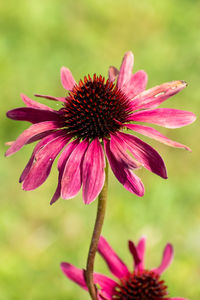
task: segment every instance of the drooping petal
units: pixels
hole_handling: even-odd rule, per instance
[[[118,256],[115,252],[110,246],[106,240],[103,236],[101,236],[98,245],[98,251],[100,254],[104,259],[113,275],[120,279],[121,279],[129,275],[129,271],[125,264]]]
[[[163,253],[163,257],[160,265],[158,268],[155,268],[151,271],[153,271],[160,275],[161,274],[167,269],[165,268],[168,268],[171,263],[173,259],[173,253],[174,255],[173,246],[171,244],[167,244],[165,248]]]
[[[43,104],[37,102],[31,99],[25,95],[23,94],[20,95],[24,103],[29,107],[39,109],[45,110],[54,111],[53,109]]]
[[[155,129],[154,128],[142,125],[134,124],[125,124],[123,125],[130,129],[137,132],[150,138],[152,138],[156,140],[169,146],[180,148],[183,148],[189,151],[191,151],[192,150],[188,147],[182,144],[175,141],[169,139],[163,135],[158,131]]]
[[[50,173],[51,168],[54,161],[56,157],[66,144],[68,142],[69,138],[70,137],[62,136],[62,135],[57,137],[48,143],[35,154],[33,163],[28,174],[25,178],[23,182],[22,188],[27,191],[36,189],[38,187],[46,180]]]
[[[119,70],[113,66],[111,66],[110,68],[109,66],[108,74],[109,80],[113,82],[114,81],[115,81],[119,73]]]
[[[37,123],[47,121],[54,121],[59,120],[59,117],[57,113],[49,110],[45,110],[28,107],[21,107],[23,108],[18,108],[11,110],[7,112],[7,117],[14,120],[27,121],[33,123]]]
[[[57,129],[58,127],[58,123],[55,121],[47,121],[43,122],[34,124],[24,131],[11,146],[7,151],[5,155],[8,156],[9,156],[20,150],[28,141],[30,139],[34,137],[34,136],[49,130]]]
[[[123,90],[129,98],[130,99],[134,98],[137,95],[144,91],[146,87],[147,83],[148,77],[146,72],[142,70],[140,70],[131,76],[130,80],[123,86]],[[132,101],[131,103],[131,107],[133,107],[132,105]]]
[[[130,51],[126,53],[125,53],[120,69],[118,77],[117,84],[119,88],[122,88],[125,83],[130,80],[132,72],[133,67],[134,59],[133,53]]]
[[[56,97],[48,95],[35,94],[34,96],[47,99],[50,100],[64,102],[66,102],[66,98],[64,97]]]
[[[100,288],[99,293],[100,299],[112,300],[113,299],[112,296],[114,292],[114,290],[117,285],[117,283],[115,281],[108,277],[104,275],[98,273],[94,273],[94,283],[100,286],[101,290]]]
[[[107,157],[109,161],[109,163],[114,174],[118,180],[124,187],[125,188],[132,193],[134,193],[139,196],[143,196],[144,194],[144,187],[139,177],[138,177],[132,172],[128,169],[127,168],[127,164],[120,159],[120,161],[116,155],[115,157],[115,153],[111,151],[110,146],[110,141],[106,139],[104,139],[104,145],[106,152]]]
[[[68,263],[64,262],[59,266],[61,266],[61,270],[62,270],[66,277],[73,281],[77,284],[82,288],[85,290],[88,290],[86,284],[84,277],[84,270],[79,269],[72,265]]]
[[[61,185],[61,197],[64,199],[70,199],[74,197],[79,191],[81,187],[82,181],[81,167],[84,155],[89,143],[87,140],[83,140],[82,142],[78,144],[69,157],[66,163],[65,168],[63,174]]]
[[[155,108],[159,106],[159,105],[170,97],[176,94],[181,91],[181,90],[187,86],[187,83],[184,81],[179,81],[174,81],[165,83],[158,86],[156,86],[141,93],[132,100],[131,105],[133,110],[144,109],[151,108]]]
[[[142,122],[146,122],[162,126],[168,128],[179,128],[187,125],[192,123],[196,120],[196,116],[191,112],[181,110],[164,108],[160,108],[156,109],[151,109],[137,112],[130,115],[127,120],[129,121]]]
[[[62,178],[65,166],[68,159],[70,155],[75,148],[78,144],[79,143],[79,139],[77,139],[68,144],[67,146],[63,151],[59,158],[58,163],[58,172],[59,170],[58,184],[55,192],[51,200],[50,204],[52,204],[59,199],[59,198],[61,194],[61,186]]]
[[[32,154],[30,159],[23,171],[20,177],[19,181],[20,183],[24,181],[25,178],[28,174],[33,163],[35,155],[38,151],[44,147],[47,143],[56,138],[57,134],[58,133],[52,133],[54,134],[49,134],[48,136],[43,138],[35,147]]]
[[[143,166],[152,172],[166,179],[167,178],[167,174],[165,165],[161,157],[156,150],[155,150],[150,146],[138,138],[132,135],[123,133],[117,133],[118,137],[122,138],[125,142],[127,145],[128,150],[129,150],[138,161],[143,164]]]
[[[98,195],[102,189],[105,179],[105,174],[104,170],[105,166],[105,160],[103,150],[98,138],[95,138],[90,144],[85,154],[82,167],[82,176],[83,190],[82,188],[83,194],[83,200],[85,204],[88,204],[95,200],[95,199]]]
[[[67,90],[71,91],[76,83],[74,78],[71,72],[68,68],[64,67],[62,67],[61,70],[61,82],[64,88]]]

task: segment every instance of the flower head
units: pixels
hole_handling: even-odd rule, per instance
[[[97,292],[99,300],[152,300],[185,300],[187,299],[178,297],[172,298],[168,296],[167,286],[161,276],[161,275],[170,264],[173,258],[173,248],[171,244],[167,244],[164,250],[161,263],[159,267],[149,270],[145,269],[144,263],[145,245],[146,241],[144,237],[140,239],[138,244],[136,245],[131,241],[129,241],[129,248],[130,252],[133,257],[134,266],[133,271],[130,271],[125,264],[119,257],[104,238],[101,236],[98,247],[98,251],[105,261],[111,273],[116,277],[115,281],[113,279],[98,273],[94,273],[94,281],[96,285],[100,287]],[[76,283],[84,289],[87,290],[84,274],[84,270],[81,270],[68,263],[61,263],[61,268],[63,272],[68,278]]]
[[[174,81],[146,90],[147,75],[143,70],[132,74],[133,56],[132,52],[127,52],[124,57],[119,71],[114,67],[109,67],[109,77],[106,81],[101,75],[88,76],[76,83],[69,69],[62,67],[61,72],[61,81],[63,86],[69,93],[64,97],[55,97],[43,95],[35,95],[37,96],[61,102],[62,106],[58,111],[32,100],[24,95],[20,95],[26,106],[8,111],[7,116],[14,120],[28,121],[33,124],[22,133],[6,152],[6,157],[20,150],[25,145],[39,140],[33,151],[32,155],[20,178],[23,190],[32,190],[38,187],[48,178],[54,160],[62,150],[58,163],[59,178],[57,188],[52,198],[51,203],[55,202],[60,196],[64,199],[69,199],[76,196],[82,185],[83,199],[86,204],[93,201],[99,194],[103,186],[105,178],[104,170],[106,156],[113,172],[120,183],[129,191],[143,197],[144,187],[139,177],[135,175],[133,171],[141,166],[162,177],[167,179],[167,174],[164,162],[156,150],[136,136],[122,132],[123,129],[128,129],[174,147],[190,149],[186,146],[167,138],[154,128],[137,124],[139,122],[151,123],[169,128],[177,128],[190,124],[196,119],[193,113],[181,110],[164,108],[157,108],[159,104],[180,91],[187,85],[184,81]],[[128,155],[128,150],[133,156]]]

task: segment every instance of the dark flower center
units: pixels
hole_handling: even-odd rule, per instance
[[[84,82],[80,80],[79,84],[75,85],[67,98],[64,108],[62,109],[65,125],[70,133],[75,136],[82,139],[87,138],[92,139],[97,138],[109,137],[109,133],[113,133],[119,130],[121,126],[120,124],[125,122],[129,112],[129,100],[121,90],[114,84],[108,80],[105,83],[105,78],[101,76],[97,77],[95,73],[92,79],[88,74],[88,77],[84,77]]]
[[[160,276],[152,271],[147,271],[143,270],[143,271],[131,274],[127,281],[122,281],[121,285],[118,285],[115,290],[113,297],[113,299],[126,300],[157,300],[168,299],[165,297],[167,294],[167,287],[164,282],[163,280],[160,280]]]

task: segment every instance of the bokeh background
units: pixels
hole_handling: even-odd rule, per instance
[[[35,93],[63,96],[65,92],[60,83],[60,67],[64,65],[70,68],[77,80],[90,73],[107,75],[108,66],[113,65],[119,67],[124,53],[129,50],[133,51],[135,56],[135,70],[143,69],[147,71],[149,76],[148,87],[176,79],[184,79],[190,84],[184,91],[167,101],[163,106],[193,111],[198,115],[200,91],[199,77],[200,69],[200,21],[199,17],[200,1],[178,0],[142,0],[120,0],[116,1],[106,0],[56,0],[19,0],[17,1],[0,1],[0,38],[1,148],[0,178],[1,182],[0,197],[0,300],[55,300],[66,300],[89,299],[88,294],[64,277],[59,267],[60,261],[68,261],[80,268],[84,267],[96,211],[96,202],[86,207],[82,202],[81,195],[69,201],[59,200],[53,207],[48,204],[57,184],[57,170],[55,162],[51,174],[45,184],[33,192],[22,192],[18,179],[31,154],[33,145],[26,146],[18,153],[6,159],[2,156],[6,149],[5,142],[15,139],[29,124],[6,120],[5,111],[23,105],[19,95],[22,91],[30,97]],[[132,262],[127,246],[127,239],[138,240],[142,234],[148,237],[146,261],[147,267],[157,266],[160,262],[163,248],[168,241],[175,246],[175,260],[163,277],[168,285],[171,297],[180,296],[195,300],[200,299],[200,217],[199,148],[199,121],[193,124],[178,130],[162,129],[162,133],[191,147],[194,152],[190,153],[183,150],[171,148],[153,141],[149,141],[162,155],[167,165],[169,180],[164,180],[146,170],[141,170],[137,173],[143,180],[147,191],[143,198],[139,198],[127,192],[117,181],[110,172],[108,207],[103,234],[131,268]],[[109,274],[103,260],[98,255],[95,270]],[[52,108],[57,106],[51,102]]]

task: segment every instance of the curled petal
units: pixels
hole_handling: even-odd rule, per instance
[[[48,143],[35,154],[34,159],[29,172],[27,176],[25,178],[23,182],[22,188],[25,190],[33,190],[40,186],[47,178],[49,176],[52,165],[56,157],[62,149],[66,144],[69,138],[64,136],[57,136],[57,137]]]
[[[158,86],[156,86],[141,93],[134,98],[131,103],[133,111],[134,110],[151,108],[155,108],[159,106],[159,105],[170,97],[176,94],[181,91],[181,90],[187,86],[187,83],[184,81],[177,80],[179,81],[174,81],[165,83]]]
[[[196,116],[191,112],[181,110],[164,108],[157,108],[159,109],[154,109],[141,111],[131,114],[128,118],[129,121],[144,122],[146,122],[162,126],[168,128],[179,128],[187,125],[192,123],[196,120]]]
[[[35,94],[34,96],[47,99],[50,100],[64,102],[66,102],[66,98],[64,97],[56,97],[47,95]]]
[[[101,145],[98,139],[96,137],[90,144],[85,154],[84,160],[83,161],[82,172],[83,194],[83,200],[85,204],[88,204],[95,200],[95,199],[99,194],[102,189],[104,182],[105,178],[105,174],[104,170],[105,166],[105,160],[103,150]]]
[[[109,80],[113,82],[114,81],[115,81],[119,73],[119,70],[113,66],[111,66],[110,68],[109,66],[108,77],[109,75]]]
[[[129,271],[125,264],[124,263],[118,256],[115,252],[110,246],[104,237],[101,236],[99,242],[98,247],[98,251],[104,259],[113,275],[120,279],[124,278],[129,275]]]
[[[45,110],[54,111],[53,109],[43,104],[37,102],[31,99],[25,95],[23,94],[21,94],[21,97],[24,103],[29,107],[39,109]]]
[[[142,70],[140,70],[131,76],[130,80],[124,85],[123,89],[127,96],[131,99],[145,90],[147,83],[148,77],[146,72]],[[131,101],[131,107],[133,107]]]
[[[110,141],[106,139],[104,139],[104,145],[109,162],[109,163],[114,174],[118,180],[124,187],[125,188],[132,193],[134,193],[139,196],[143,196],[144,194],[144,187],[139,177],[138,177],[132,172],[127,168],[127,163],[117,157],[114,152],[111,151],[110,146]]]
[[[160,133],[160,132],[153,128],[142,125],[132,124],[125,124],[123,125],[130,129],[148,137],[156,140],[167,145],[172,147],[183,148],[189,151],[191,151],[192,150],[188,147],[182,144],[175,141],[169,139]]]
[[[73,76],[71,72],[68,68],[64,67],[62,67],[61,70],[61,80],[63,87],[67,90],[71,91],[76,83]]]
[[[8,156],[9,156],[20,150],[28,141],[30,139],[37,135],[46,131],[47,131],[59,128],[58,127],[58,123],[54,121],[44,121],[46,122],[42,122],[34,124],[24,131],[11,146],[7,151],[5,155]]]
[[[78,144],[69,157],[66,163],[65,168],[63,174],[61,185],[61,195],[63,199],[70,199],[74,197],[79,191],[81,187],[82,181],[81,167],[85,152],[89,144],[89,142],[85,140],[82,141],[82,142]]]
[[[61,186],[62,178],[65,166],[68,159],[72,152],[78,144],[79,142],[79,140],[77,139],[75,140],[69,144],[67,146],[62,153],[59,158],[58,163],[58,172],[59,170],[58,184],[55,192],[51,200],[50,204],[52,204],[59,199],[61,192]]]
[[[119,88],[122,88],[126,82],[130,80],[132,72],[134,60],[133,53],[130,51],[124,55],[124,56],[120,69],[118,77],[117,84]]]
[[[54,121],[59,120],[59,117],[56,111],[54,112],[49,110],[45,110],[28,107],[21,107],[23,108],[18,108],[11,110],[7,112],[7,117],[14,120],[27,121],[33,123],[37,123],[47,121]]]
[[[138,138],[132,135],[123,133],[118,133],[117,135],[124,140],[126,144],[128,149],[139,162],[143,164],[143,166],[152,172],[166,179],[167,178],[167,174],[166,170],[165,165],[161,157],[156,150],[155,150],[150,146]]]
[[[88,290],[87,287],[84,277],[84,270],[81,270],[70,264],[65,262],[64,262],[60,264],[61,268],[61,269],[65,275],[67,277],[71,280],[75,282],[77,284],[82,288],[85,290]]]
[[[167,244],[164,250],[163,255],[162,261],[159,267],[152,270],[153,271],[160,275],[161,274],[167,269],[165,268],[168,268],[171,263],[173,259],[173,246],[171,244]]]

